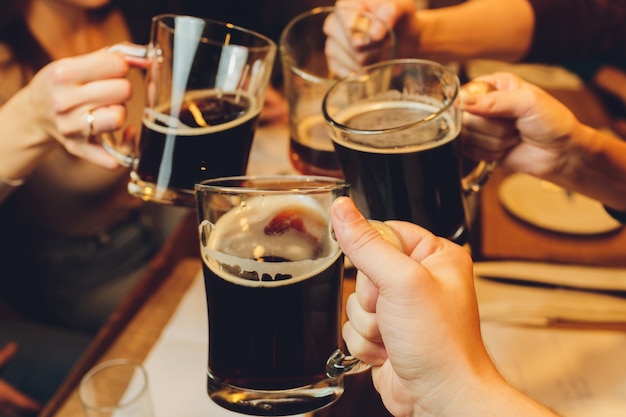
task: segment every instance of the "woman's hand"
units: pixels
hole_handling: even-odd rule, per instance
[[[114,168],[119,165],[103,148],[94,142],[93,138],[101,132],[117,130],[123,126],[126,118],[126,108],[124,103],[131,97],[132,91],[130,81],[126,78],[130,65],[122,55],[104,50],[100,50],[86,55],[62,59],[52,62],[37,73],[26,89],[32,108],[36,115],[36,122],[45,135],[56,139],[70,153],[107,168]]]
[[[580,124],[571,111],[556,99],[540,88],[523,80],[519,76],[509,73],[497,73],[477,78],[494,86],[496,91],[474,94],[466,88],[462,89],[461,100],[464,112],[463,121],[463,145],[465,154],[475,160],[496,160],[501,168],[528,173],[541,177],[552,175],[561,169],[569,155],[567,151],[571,148],[573,134],[580,128]]]
[[[344,77],[363,66],[383,60],[394,58],[389,41],[389,32],[396,22],[404,13],[411,14],[415,11],[414,1],[396,0],[392,2],[376,0],[340,0],[334,5],[338,7],[346,7],[346,9],[330,14],[324,23],[323,29],[327,36],[325,50],[330,72],[339,78]],[[355,11],[367,11],[379,19],[372,21],[372,20],[360,18]]]
[[[289,112],[287,100],[285,98],[277,89],[270,85],[267,89],[265,94],[264,105],[259,117],[260,123],[263,125],[279,125],[288,123]]]

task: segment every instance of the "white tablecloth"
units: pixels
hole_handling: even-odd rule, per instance
[[[559,330],[539,327],[530,328],[514,324],[529,324],[525,318],[537,324],[537,315],[546,310],[554,312],[554,307],[571,303],[569,307],[582,309],[586,306],[602,305],[615,311],[626,310],[626,301],[580,293],[564,293],[557,290],[522,287],[477,280],[477,288],[483,321],[483,334],[487,347],[504,376],[513,384],[566,417],[626,417],[626,332],[587,330]],[[239,415],[220,408],[209,400],[206,391],[207,344],[208,336],[204,290],[201,270],[197,276],[168,325],[145,361],[151,384],[151,392],[157,417],[225,417]],[[288,161],[288,130],[284,127],[260,128],[253,146],[249,168],[251,174],[279,174],[294,172]]]

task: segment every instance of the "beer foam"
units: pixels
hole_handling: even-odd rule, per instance
[[[155,123],[154,120],[161,121],[168,121],[172,119],[177,123],[181,123],[177,119],[164,112],[164,111],[170,107],[168,103],[155,109],[145,109],[142,123],[148,128],[166,135],[185,136],[194,136],[207,134],[227,130],[244,123],[257,116],[260,112],[260,107],[257,106],[257,102],[255,97],[243,91],[237,93],[249,103],[249,109],[244,115],[228,122],[206,127],[191,127],[187,126],[175,127],[168,127]],[[185,93],[184,101],[189,101],[198,100],[207,97],[214,97],[223,94],[228,94],[232,96],[233,92],[219,92],[215,90],[197,90]]]
[[[335,118],[340,123],[356,130],[372,131],[397,128],[412,122],[425,121],[416,126],[386,133],[368,133],[362,134],[350,132],[334,133],[333,140],[345,147],[360,151],[392,154],[407,153],[434,148],[453,140],[457,137],[460,131],[460,123],[454,123],[450,115],[444,114],[435,120],[426,121],[427,117],[436,113],[440,107],[421,102],[407,101],[384,101],[382,102],[364,102],[349,107],[339,113]]]
[[[202,248],[204,262],[214,273],[227,280],[241,285],[256,286],[273,286],[286,285],[306,279],[326,269],[340,256],[341,252],[336,241],[332,238],[324,211],[317,201],[306,195],[272,196],[265,195],[248,199],[244,204],[229,211],[217,221],[205,247]],[[279,262],[264,262],[262,258],[280,258],[286,260]]]
[[[324,151],[335,151],[329,134],[327,123],[322,114],[314,114],[305,117],[300,120],[297,125],[297,141],[312,149]]]

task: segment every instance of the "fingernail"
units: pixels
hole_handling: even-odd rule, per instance
[[[474,94],[461,90],[460,93],[460,103],[463,105],[472,105],[476,103],[477,101],[477,96]]]
[[[351,200],[347,197],[338,197],[333,204],[333,210],[338,220],[344,223],[350,223],[356,220],[360,217],[360,214]]]
[[[381,221],[375,220],[367,220],[381,235],[386,241],[390,243],[399,250],[403,252],[403,246],[402,242],[400,238],[390,226],[385,223]]]

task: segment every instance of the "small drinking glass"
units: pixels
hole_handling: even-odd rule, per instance
[[[100,363],[90,370],[81,380],[78,391],[80,402],[87,417],[153,417],[154,414],[149,391],[148,376],[142,364],[128,359],[114,359]]]

